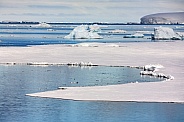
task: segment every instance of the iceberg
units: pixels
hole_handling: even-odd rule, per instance
[[[182,38],[178,35],[180,34],[175,33],[173,29],[168,27],[155,27],[154,30],[154,35],[152,36],[152,40],[181,40]]]
[[[82,25],[75,27],[72,32],[68,35],[63,38],[72,39],[100,39],[104,38],[97,33],[99,30],[99,26],[95,25]]]
[[[100,32],[101,30],[99,25],[95,24],[93,25],[89,25],[89,28],[91,32]]]

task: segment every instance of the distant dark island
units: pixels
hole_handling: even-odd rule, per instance
[[[146,24],[150,24],[150,25],[154,24],[156,25],[161,24],[159,25],[166,24],[184,24],[184,12],[175,12],[171,13],[160,13],[147,15],[141,18],[141,22],[137,23],[138,22],[129,22],[125,23],[117,22],[46,22],[30,21],[10,21],[12,20],[1,21],[0,24],[37,24],[41,23],[54,24],[75,25],[80,25],[85,24],[89,25],[93,24],[104,25],[138,25],[142,24],[142,25]]]
[[[0,22],[0,24],[39,24],[39,22],[29,21],[24,21],[18,22],[20,21],[13,21],[8,20]]]
[[[58,24],[63,25],[61,24],[66,25],[80,25],[84,24],[89,25],[93,24],[104,25],[128,25],[126,24],[131,25],[137,25],[141,23],[131,22],[124,23],[116,22],[41,22],[35,21],[37,22],[31,21],[3,21],[1,22],[0,23],[1,24],[37,24],[41,23],[54,24]]]
[[[175,12],[171,13],[160,13],[147,15],[141,18],[141,23],[139,24],[184,24],[184,12]]]

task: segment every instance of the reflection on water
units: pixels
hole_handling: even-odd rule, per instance
[[[78,122],[76,121],[85,122],[98,122],[96,121],[105,122],[119,122],[123,121],[136,122],[134,121],[141,122],[146,121],[153,122],[158,121],[163,122],[167,122],[180,121],[184,119],[184,104],[158,103],[146,103],[124,102],[102,102],[76,101],[55,99],[45,98],[38,98],[26,96],[24,94],[38,92],[42,91],[53,90],[60,86],[77,86],[100,85],[115,84],[135,82],[135,81],[142,82],[153,82],[157,80],[156,78],[142,77],[139,74],[140,71],[138,69],[123,67],[108,67],[102,66],[87,68],[76,67],[60,66],[37,67],[33,66],[20,65],[8,66],[4,66],[0,65],[0,122],[67,122]]]

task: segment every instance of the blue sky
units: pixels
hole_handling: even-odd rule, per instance
[[[140,22],[140,18],[145,15],[156,13],[169,12],[179,12],[184,11],[184,0],[0,0],[0,21],[8,20],[21,21],[29,21],[52,22]]]

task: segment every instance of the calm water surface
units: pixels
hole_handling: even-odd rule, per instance
[[[173,28],[175,32],[184,32],[184,28],[183,25],[105,25],[101,25],[101,31],[98,33],[104,38],[102,39],[73,39],[64,39],[64,37],[70,33],[77,25],[73,24],[69,24],[65,25],[61,24],[51,24],[52,27],[47,28],[41,27],[33,27],[36,25],[24,24],[0,24],[0,46],[24,46],[37,45],[58,44],[75,44],[85,42],[89,42],[110,43],[117,43],[122,42],[120,43],[135,42],[151,42],[151,35],[154,31],[154,27],[158,27],[161,26]],[[125,35],[135,34],[136,32],[144,34],[145,38],[124,38]],[[125,33],[110,33],[108,32],[112,31],[116,29],[124,30],[127,32]]]
[[[166,103],[147,103],[125,102],[112,102],[78,101],[45,98],[41,98],[25,96],[24,94],[44,91],[57,89],[57,87],[62,86],[78,86],[99,85],[116,84],[133,82],[137,81],[142,82],[154,82],[159,79],[147,77],[141,77],[139,74],[140,70],[131,68],[123,67],[99,67],[83,68],[79,67],[57,66],[39,67],[22,65],[10,66],[4,66],[0,65],[0,122],[80,122],[138,122],[182,122],[184,119],[184,104]],[[79,82],[77,84],[73,82]]]

